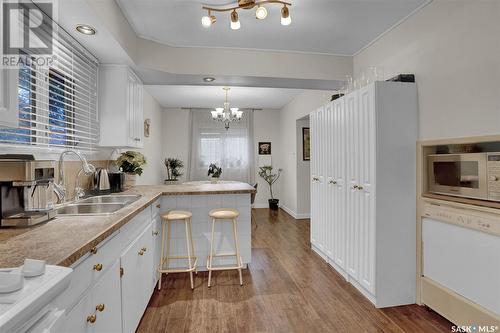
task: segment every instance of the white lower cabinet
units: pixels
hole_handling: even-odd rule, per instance
[[[156,270],[160,260],[161,234],[158,202],[138,214],[118,231],[102,242],[71,267],[74,269],[74,277],[70,286],[60,297],[60,307],[66,309],[66,315],[63,332],[74,333],[104,333],[135,332],[152,294],[157,278]]]
[[[67,316],[64,332],[78,333],[103,332],[108,332],[113,333],[122,331],[121,314],[120,274],[120,263],[117,259],[112,266],[103,276],[85,295],[77,305],[71,310]]]
[[[121,299],[123,300],[122,309],[122,314],[123,332],[135,332],[138,325],[151,296],[152,288],[153,273],[154,251],[152,229],[151,223],[143,232],[128,248],[122,255],[120,259],[123,274],[121,280]]]

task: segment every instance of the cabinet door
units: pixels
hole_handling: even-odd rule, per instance
[[[326,204],[325,195],[325,185],[324,187],[325,179],[325,145],[326,141],[325,139],[326,135],[325,130],[325,108],[321,107],[318,112],[317,124],[318,130],[318,139],[317,143],[318,147],[318,169],[317,167],[318,174],[317,178],[319,179],[317,186],[318,190],[318,247],[325,255],[326,227],[326,219],[325,208]]]
[[[135,147],[137,143],[137,138],[136,133],[137,129],[136,120],[136,88],[135,90],[136,83],[136,79],[132,73],[128,72],[127,75],[127,117],[128,133],[127,137],[128,145],[132,147]]]
[[[111,268],[106,274],[95,286],[92,290],[92,301],[91,310],[95,311],[96,320],[94,324],[94,332],[98,333],[105,332],[122,332],[121,307],[120,271],[120,261],[117,259]]]
[[[376,142],[375,131],[375,110],[374,85],[369,85],[360,89],[358,100],[359,128],[359,154],[358,158],[359,164],[359,180],[358,184],[363,188],[358,191],[358,209],[361,214],[359,218],[359,283],[370,292],[374,293],[375,228],[375,202],[374,198],[375,162],[375,146]]]
[[[347,173],[346,194],[347,198],[346,203],[347,227],[347,256],[346,254],[347,261],[346,265],[348,274],[356,280],[358,279],[359,261],[359,223],[361,213],[359,207],[359,192],[357,188],[360,179],[359,170],[360,163],[359,158],[359,150],[360,152],[359,142],[360,124],[358,110],[358,93],[355,91],[345,96],[346,135],[346,151]]]
[[[346,155],[346,127],[345,117],[344,98],[340,98],[334,102],[333,109],[332,134],[332,147],[331,151],[332,177],[333,182],[332,187],[332,192],[333,196],[331,204],[332,216],[332,226],[333,249],[334,261],[340,268],[345,269],[346,241],[346,217],[345,213],[346,209]]]
[[[134,93],[135,91],[134,111],[135,133],[134,135],[136,143],[136,147],[141,148],[143,147],[143,135],[144,129],[143,131],[144,126],[143,121],[144,123],[143,116],[143,87],[142,83],[136,79]]]
[[[153,253],[152,226],[150,223],[149,225],[121,256],[121,266],[123,270],[123,275],[121,280],[122,322],[123,332],[127,333],[135,331],[148,303],[152,290],[152,286],[151,282],[153,278]]]
[[[68,314],[65,319],[64,329],[63,332],[80,333],[86,333],[121,332],[121,316],[120,273],[119,259],[113,265],[105,274],[82,298]],[[94,322],[89,321],[91,315],[96,317]],[[103,308],[99,307],[103,304]]]
[[[154,249],[153,270],[152,277],[153,275],[152,284],[153,290],[159,278],[158,269],[160,264],[161,256],[161,217],[157,216],[152,223],[153,245]]]
[[[325,202],[323,209],[325,228],[325,255],[332,260],[334,259],[333,252],[334,241],[333,238],[333,226],[334,222],[332,205],[334,197],[333,176],[333,142],[334,137],[333,126],[334,116],[333,101],[325,106],[324,145],[323,153],[325,157],[324,164],[325,174],[325,178],[323,186],[325,192],[324,197]]]
[[[14,69],[0,69],[0,127],[11,127],[13,128],[18,127],[18,87],[18,70]],[[0,13],[1,15],[1,8]]]
[[[318,184],[316,179],[318,175],[317,170],[318,158],[317,145],[318,147],[317,136],[317,111],[313,111],[310,115],[310,125],[311,147],[311,201],[310,236],[312,245],[317,246],[318,214],[317,207],[318,197],[317,190]]]

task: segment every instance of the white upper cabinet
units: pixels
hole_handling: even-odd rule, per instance
[[[0,69],[0,127],[18,127],[18,88],[17,90],[18,82],[18,70],[14,69]]]
[[[99,108],[100,130],[100,146],[109,147],[118,147],[143,148],[143,85],[140,79],[127,66],[117,65],[101,65],[99,69]]]

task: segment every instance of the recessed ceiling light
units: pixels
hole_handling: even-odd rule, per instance
[[[205,82],[211,82],[215,81],[215,78],[213,77],[204,77],[203,80]]]
[[[91,26],[83,24],[79,24],[76,26],[76,30],[81,33],[87,35],[95,35],[96,33],[96,29]]]

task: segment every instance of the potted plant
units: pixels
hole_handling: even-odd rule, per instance
[[[116,162],[121,172],[125,173],[124,187],[129,188],[135,185],[137,176],[138,175],[140,176],[143,172],[142,167],[146,164],[146,160],[143,154],[133,151],[127,151],[122,153],[119,157]]]
[[[179,177],[183,176],[182,170],[184,166],[182,160],[175,158],[166,158],[164,162],[165,165],[167,170],[167,178],[164,183],[170,183],[177,182]]]
[[[222,173],[222,168],[217,166],[215,163],[213,163],[209,165],[208,173],[207,175],[212,178],[211,182],[213,183],[217,183]]]
[[[272,210],[277,210],[279,206],[279,199],[275,199],[273,195],[273,185],[279,178],[281,174],[282,170],[283,169],[278,169],[277,173],[273,173],[273,167],[271,166],[261,166],[259,172],[259,176],[263,178],[268,184],[269,186],[271,199],[268,200],[269,204],[269,208]]]

